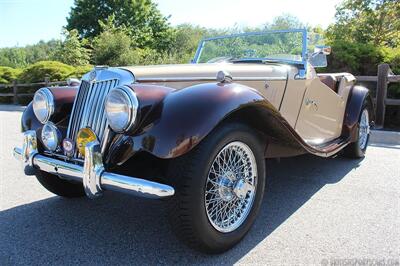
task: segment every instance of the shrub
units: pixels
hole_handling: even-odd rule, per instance
[[[400,46],[396,48],[386,48],[384,49],[385,53],[385,62],[390,64],[391,68],[395,74],[400,75]]]
[[[93,66],[89,65],[85,65],[87,66],[80,66],[76,67],[74,73],[73,72],[72,77],[79,78],[80,78],[85,74],[89,72],[93,69]]]
[[[95,38],[93,42],[93,60],[95,64],[100,65],[104,65],[115,66],[122,65],[126,64],[126,59],[122,58],[131,50],[131,40],[129,36],[125,32],[121,31],[113,31],[105,31]]]
[[[385,62],[389,64],[394,74],[399,75],[400,75],[400,46],[396,48],[386,48],[385,51],[386,54],[385,58]],[[389,85],[388,92],[388,97],[391,98],[395,98],[400,99],[400,83],[393,83]]]
[[[9,67],[0,66],[0,84],[8,84],[17,79],[19,83],[28,83],[43,82],[47,75],[51,81],[63,81],[70,77],[81,78],[85,74],[92,70],[93,66],[90,65],[74,67],[55,61],[43,61],[32,65],[24,69],[16,69]]]
[[[40,61],[24,69],[22,73],[19,78],[20,81],[26,83],[42,82],[46,76],[52,81],[57,81],[64,80],[71,76],[75,73],[75,68],[71,66],[55,61]]]
[[[21,73],[23,71],[20,69],[15,69],[10,67],[6,67],[0,66],[0,84],[6,84],[10,83],[14,80],[16,80]]]
[[[342,40],[336,40],[330,43],[332,47],[332,54],[328,58],[328,65],[327,72],[349,72],[355,75],[376,75],[377,71],[377,66],[381,63],[385,61],[385,53],[384,49],[373,45],[368,43],[356,43],[348,41]]]

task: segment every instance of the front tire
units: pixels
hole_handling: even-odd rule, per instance
[[[192,248],[209,253],[219,253],[228,250],[240,241],[246,234],[252,225],[260,208],[263,196],[265,184],[265,163],[264,156],[265,144],[260,136],[246,126],[239,124],[227,124],[214,131],[191,152],[172,161],[169,168],[168,176],[173,182],[177,193],[171,201],[172,208],[170,212],[171,223],[177,235]]]

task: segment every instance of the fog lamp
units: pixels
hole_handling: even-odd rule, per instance
[[[43,144],[48,150],[53,152],[56,151],[59,146],[61,138],[61,134],[60,132],[54,124],[50,122],[47,122],[42,129],[41,136],[42,142]]]
[[[65,156],[72,157],[74,153],[75,149],[75,145],[74,141],[68,138],[65,138],[62,143],[63,148]]]
[[[92,142],[97,140],[97,137],[95,133],[89,128],[83,128],[78,131],[76,142],[79,153],[83,156],[85,156],[85,148],[88,143]]]

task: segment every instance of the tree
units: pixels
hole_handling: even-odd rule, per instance
[[[120,26],[115,26],[114,19],[114,14],[108,18],[106,22],[101,22],[100,20],[101,33],[93,39],[92,45],[93,47],[93,55],[92,59],[96,65],[100,65],[119,66],[124,65],[139,64],[142,56],[143,56],[142,49],[135,47],[135,42],[129,35],[129,30],[124,25]]]
[[[55,40],[45,41],[40,41],[36,44],[32,45],[29,45],[25,47],[26,53],[26,57],[27,65],[29,65],[35,63],[39,61],[47,61],[56,60],[55,56],[61,44],[61,40],[59,40],[53,39]]]
[[[92,44],[93,50],[93,54],[92,61],[97,65],[106,65],[113,66],[124,65],[128,62],[122,59],[127,56],[126,55],[132,48],[132,42],[133,42],[128,33],[128,31],[124,25],[120,26],[115,26],[114,19],[114,15],[109,16],[105,22],[99,21],[99,24],[101,28],[100,34],[96,36],[93,40]]]
[[[210,33],[206,28],[203,28],[198,26],[194,26],[190,24],[182,24],[176,27],[176,32],[174,41],[172,47],[172,52],[174,55],[177,63],[188,63],[194,56],[200,41]]]
[[[393,69],[397,69],[398,65],[400,38],[400,2],[396,0],[346,0],[336,8],[335,23],[329,26],[326,34],[330,45],[332,46],[332,54],[328,59],[328,71],[334,72],[339,71],[345,71],[360,75],[375,75],[378,64],[385,62],[390,63]]]
[[[13,47],[15,48],[4,48],[0,49],[0,66],[17,67],[22,67],[27,65],[28,64],[27,60],[26,49],[17,47]]]
[[[397,0],[345,0],[342,4],[337,7],[335,18],[336,19],[335,23],[328,28],[328,37],[332,40],[341,40],[362,43],[369,43],[380,46],[395,47],[400,44],[400,2]]]
[[[265,30],[280,30],[305,28],[308,27],[297,18],[297,17],[290,14],[283,14],[279,16],[274,18],[272,24],[265,24],[264,27]]]
[[[124,26],[128,31],[128,35],[135,41],[135,45],[140,48],[150,48],[162,51],[168,50],[173,36],[173,30],[169,25],[167,18],[162,15],[155,4],[150,0],[75,0],[75,5],[71,10],[67,19],[67,30],[77,29],[81,38],[93,38],[102,32],[100,21],[103,21],[113,15],[115,26],[118,27]]]
[[[63,35],[66,37],[64,42],[61,45],[58,50],[57,57],[60,61],[66,64],[78,66],[88,65],[90,57],[89,49],[85,48],[86,43],[87,43],[85,39],[80,40],[78,32],[76,29],[70,31],[64,30]]]
[[[177,58],[174,53],[169,54],[168,52],[156,50],[148,47],[141,48],[137,46],[136,42],[129,34],[129,29],[123,25],[121,26],[115,26],[114,17],[112,14],[105,22],[99,22],[102,30],[100,34],[94,38],[92,43],[93,51],[92,59],[95,64],[102,65],[116,66],[127,65],[143,65],[167,63],[173,63],[177,62]]]
[[[61,42],[57,40],[52,40],[47,42],[41,41],[39,43],[32,45],[28,45],[24,47],[0,48],[0,66],[19,67],[24,67],[39,61],[55,60],[55,55],[59,48]]]

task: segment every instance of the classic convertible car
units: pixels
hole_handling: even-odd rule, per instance
[[[295,29],[224,36],[202,40],[192,64],[115,68],[100,66],[84,76],[78,86],[40,88],[22,115],[23,146],[14,149],[14,156],[21,160],[26,174],[35,176],[47,190],[64,197],[78,197],[86,195],[90,198],[97,198],[108,190],[155,199],[166,198],[170,208],[171,224],[179,236],[191,246],[203,251],[216,253],[225,251],[240,241],[250,229],[260,208],[266,183],[266,159],[294,156],[307,153],[323,157],[330,157],[340,153],[355,158],[363,157],[367,148],[373,113],[373,104],[366,88],[355,86],[355,77],[349,73],[317,74],[314,68],[326,66],[326,58],[331,48],[324,46],[309,47],[307,31]]]

